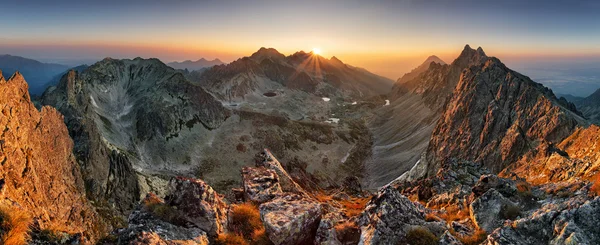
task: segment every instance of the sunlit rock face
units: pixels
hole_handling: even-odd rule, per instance
[[[73,142],[70,138],[62,116],[56,109],[49,107],[43,107],[39,112],[34,106],[30,99],[27,83],[21,74],[17,72],[7,82],[0,74],[0,103],[1,107],[0,124],[2,131],[0,135],[0,202],[8,203],[26,211],[36,222],[35,227],[40,230],[52,228],[70,234],[81,234],[84,242],[93,243],[107,231],[107,227],[86,198],[84,183],[79,166],[73,154]]]
[[[524,154],[542,142],[558,143],[572,133],[576,126],[586,124],[585,120],[576,112],[569,109],[572,104],[566,104],[555,97],[552,91],[522,75],[509,69],[497,59],[486,57],[481,50],[464,52],[476,52],[479,63],[471,66],[461,72],[458,82],[432,134],[428,149],[427,159],[431,166],[428,171],[431,176],[439,167],[439,163],[445,159],[454,158],[481,162],[493,172],[499,172],[511,163],[515,162]]]
[[[168,172],[192,167],[188,165],[197,155],[197,145],[191,142],[206,142],[206,132],[219,126],[229,116],[229,112],[217,101],[200,87],[189,82],[178,72],[155,59],[116,60],[108,58],[91,66],[81,73],[72,71],[64,76],[58,85],[47,90],[42,99],[43,104],[54,106],[65,115],[65,121],[75,142],[75,154],[82,167],[88,192],[93,199],[107,200],[120,211],[125,213],[133,208],[142,193],[149,191],[164,192],[165,182],[148,175],[165,168]]]

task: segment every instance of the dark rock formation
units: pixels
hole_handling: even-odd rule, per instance
[[[57,232],[65,232],[71,234],[81,233],[88,243],[93,243],[106,232],[107,227],[86,198],[84,184],[79,167],[73,155],[73,142],[69,137],[61,114],[52,107],[43,107],[39,112],[31,102],[27,84],[21,74],[17,72],[7,81],[0,75],[0,104],[1,108],[0,121],[1,132],[0,137],[0,199],[12,201],[28,212],[35,220],[36,225],[40,229],[58,228]]]

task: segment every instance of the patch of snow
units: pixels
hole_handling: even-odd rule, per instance
[[[98,108],[98,107],[97,103],[96,103],[94,98],[92,98],[94,97],[90,95],[90,99],[92,104],[94,107]]]
[[[389,100],[385,100],[386,102],[384,106],[390,105],[390,101]]]
[[[330,98],[325,97],[321,98],[324,100],[322,101],[329,102],[330,100]]]
[[[356,105],[357,103],[355,100],[352,104],[352,105]]]
[[[418,165],[420,163],[421,159],[419,159],[410,170],[404,173],[392,181],[382,187],[382,189],[404,178],[404,176],[408,173],[412,171],[414,171],[414,170]]]
[[[330,118],[324,122],[331,123],[339,123],[339,120],[341,119],[337,118]]]

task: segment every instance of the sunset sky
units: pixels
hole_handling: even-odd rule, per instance
[[[166,61],[206,58],[218,58],[227,62],[249,55],[261,47],[273,47],[285,54],[319,47],[326,58],[334,55],[346,62],[395,79],[433,53],[450,62],[467,43],[474,47],[481,46],[489,54],[508,60],[545,59],[594,59],[600,57],[600,3],[596,1],[461,1],[442,0],[418,1],[194,1],[155,1],[151,0],[117,1],[41,1],[13,1],[1,4],[0,27],[0,52],[42,60],[66,63],[98,59],[109,56],[115,58],[156,57]]]

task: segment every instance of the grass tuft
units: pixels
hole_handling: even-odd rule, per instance
[[[19,209],[9,206],[5,204],[0,204],[0,241],[5,245],[22,245],[27,244],[29,238],[30,225],[32,220],[28,213],[24,210]]]

